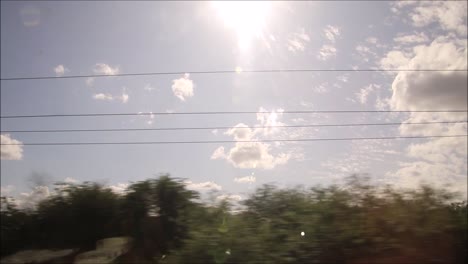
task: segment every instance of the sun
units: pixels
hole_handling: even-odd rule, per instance
[[[265,28],[267,17],[269,13],[271,3],[266,1],[213,1],[212,3],[217,12],[218,16],[224,21],[225,26],[233,30],[236,34],[239,48],[244,49],[248,48],[255,37],[259,37]]]

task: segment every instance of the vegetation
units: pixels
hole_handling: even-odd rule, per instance
[[[133,240],[132,249],[125,255],[116,260],[121,263],[344,263],[467,263],[467,202],[455,202],[454,194],[424,186],[417,190],[404,191],[367,185],[362,178],[352,176],[346,185],[340,186],[287,189],[279,189],[272,185],[264,185],[243,202],[241,211],[234,212],[230,203],[226,200],[210,206],[197,201],[198,193],[186,189],[181,180],[165,176],[132,184],[124,194],[119,195],[95,183],[86,183],[78,185],[58,185],[55,195],[41,202],[36,210],[27,212],[15,208],[12,202],[2,196],[1,229],[1,252],[2,256],[24,249],[41,249],[78,248],[84,251],[93,248],[97,240],[117,236],[130,236]]]

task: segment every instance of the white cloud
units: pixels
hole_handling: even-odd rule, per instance
[[[406,188],[415,188],[422,184],[428,184],[437,187],[444,187],[454,191],[456,191],[463,195],[465,200],[467,194],[466,167],[466,158],[464,162],[464,167],[453,167],[452,162],[447,164],[421,160],[422,161],[406,162],[400,164],[400,168],[395,172],[389,173],[390,179],[392,182],[398,186]],[[466,141],[464,143],[466,147]]]
[[[233,147],[226,153],[223,146],[217,148],[211,156],[211,159],[224,159],[237,168],[249,168],[272,169],[278,165],[285,164],[291,158],[291,154],[281,153],[275,156],[270,153],[271,149],[270,144],[259,142],[236,142],[235,146]],[[278,109],[275,111],[268,111],[261,106],[257,114],[257,121],[260,123],[253,130],[245,124],[241,123],[228,130],[225,134],[233,136],[236,141],[256,140],[258,136],[264,135],[262,136],[270,135],[277,132],[277,126],[285,125],[277,120],[282,115],[283,109]]]
[[[399,72],[392,84],[393,94],[391,102],[394,109],[399,110],[425,110],[430,109],[434,110],[463,109],[467,108],[467,72]],[[466,43],[464,47],[457,47],[453,42],[446,42],[442,39],[437,39],[428,46],[418,46],[414,48],[414,55],[411,59],[406,58],[406,67],[412,69],[467,69],[467,50]]]
[[[362,173],[368,171],[372,165],[380,165],[379,163],[393,160],[401,154],[394,149],[393,142],[389,141],[363,140],[361,141],[351,141],[350,146],[350,151],[345,153],[338,154],[337,157],[332,157],[321,163],[322,166],[326,168],[333,176],[338,178],[355,173]]]
[[[121,95],[114,96],[114,95],[107,93],[98,93],[93,95],[93,99],[98,100],[108,101],[112,101],[117,100],[123,103],[127,103],[129,99],[129,96],[125,89],[124,89]]]
[[[319,94],[323,94],[328,92],[328,88],[327,87],[329,84],[326,82],[320,84],[319,85],[314,87],[313,90],[314,92]]]
[[[23,147],[22,142],[14,139],[8,134],[4,134],[0,135],[0,144],[1,142],[0,156],[1,160],[21,160],[23,156]],[[2,145],[4,144],[19,144],[17,145]]]
[[[185,181],[185,184],[188,189],[197,190],[197,191],[210,190],[222,190],[222,186],[219,185],[213,182],[209,181],[199,183],[195,183],[191,181]]]
[[[373,51],[367,46],[360,44],[361,45],[357,45],[355,49],[359,56],[359,59],[365,61],[365,62],[369,62],[371,58],[375,58],[377,55],[377,53]],[[373,44],[371,45],[375,46],[377,45]]]
[[[414,161],[401,163],[399,168],[389,174],[397,184],[407,187],[416,187],[419,183],[424,183],[439,186],[450,185],[453,190],[462,191],[466,196],[467,152],[467,143],[466,138],[437,138],[411,144],[406,148],[406,156]],[[467,109],[467,72],[398,72],[392,84],[392,97],[390,101],[390,108],[396,110],[436,110]],[[419,45],[413,48],[412,54],[408,56],[406,65],[401,66],[413,69],[467,69],[467,47],[465,42],[451,40],[446,37],[440,37],[427,45]],[[401,135],[419,136],[465,134],[468,128],[465,122],[457,124],[440,124],[428,126],[400,126],[399,131]],[[411,113],[405,122],[445,121],[466,119],[466,113]]]
[[[335,47],[331,45],[323,45],[320,50],[319,53],[318,58],[321,60],[327,60],[332,57],[336,56],[337,51]]]
[[[337,38],[339,37],[341,33],[339,28],[335,26],[328,25],[323,31],[325,36],[331,43],[335,43]]]
[[[17,200],[16,201],[17,206],[22,209],[33,210],[36,208],[39,202],[49,197],[50,195],[49,188],[46,186],[35,186],[32,191],[28,193],[21,193]]]
[[[370,94],[380,88],[380,86],[375,84],[371,84],[367,86],[363,88],[362,88],[355,94],[358,101],[362,104],[366,104],[369,96]]]
[[[182,101],[185,101],[186,98],[191,97],[194,95],[194,85],[193,81],[189,78],[191,76],[187,73],[181,78],[173,80],[172,90],[173,90],[174,95]]]
[[[237,124],[237,125],[230,129],[226,132],[224,134],[228,135],[233,136],[235,140],[239,141],[244,140],[249,140],[252,138],[253,134],[253,132],[251,128],[250,128],[246,125],[242,123]]]
[[[238,183],[252,183],[256,181],[256,177],[252,175],[251,176],[247,176],[238,178],[234,178],[234,181]]]
[[[102,63],[98,63],[94,66],[93,71],[95,74],[106,75],[114,75],[119,73],[120,71],[118,66],[113,67],[107,64]]]
[[[292,52],[303,51],[305,50],[305,46],[307,42],[310,42],[310,38],[309,35],[306,34],[304,29],[302,27],[300,31],[301,32],[294,33],[293,36],[289,39],[288,40],[288,50]]]
[[[64,65],[59,65],[54,68],[55,75],[59,77],[64,75],[66,73],[64,72],[69,72],[69,68],[68,70]]]
[[[407,67],[410,59],[409,55],[397,50],[393,50],[393,51],[388,52],[386,56],[385,57],[381,59],[380,63],[382,68],[387,69],[401,69]]]
[[[251,169],[255,168],[262,169],[272,169],[279,165],[287,163],[291,156],[290,154],[281,153],[276,156],[270,155],[270,145],[265,143],[257,142],[237,142],[234,147],[230,149],[228,153],[224,153],[224,147],[217,148],[213,154],[211,158],[214,159],[225,159],[235,167],[238,168],[242,168]]]
[[[420,33],[411,34],[407,35],[401,35],[397,37],[394,38],[394,42],[396,42],[402,44],[410,44],[421,43],[425,43],[429,41],[429,39],[425,33],[424,32],[420,32]]]
[[[390,98],[385,98],[383,99],[379,97],[377,97],[377,98],[374,105],[376,109],[380,111],[389,110],[389,104]]]
[[[344,83],[347,83],[349,80],[350,74],[348,73],[344,73],[346,74],[340,75],[338,76],[337,79],[338,80]]]
[[[429,2],[421,2],[410,11],[410,17],[414,25],[418,27],[423,27],[435,22],[440,24],[442,28],[448,31],[452,31],[457,33],[466,38],[467,30],[467,1],[431,1]]]
[[[0,192],[2,197],[10,195],[15,189],[16,188],[12,185],[8,185],[6,186],[1,186],[0,188]]]
[[[324,34],[329,43],[330,44],[325,44],[320,48],[319,53],[317,56],[317,58],[324,61],[329,59],[332,57],[336,56],[337,50],[335,46],[334,45],[337,39],[340,35],[340,30],[339,28],[334,26],[328,25],[324,30]]]
[[[129,96],[127,92],[125,91],[124,91],[121,96],[118,97],[119,100],[123,103],[127,103],[129,99]]]
[[[215,198],[219,200],[238,201],[241,201],[243,199],[242,196],[238,195],[228,194],[222,194],[224,195],[220,195]]]
[[[65,183],[69,183],[74,184],[78,183],[79,181],[71,177],[66,177],[64,180]]]
[[[117,194],[124,194],[126,192],[129,185],[130,184],[124,183],[117,183],[119,184],[109,186],[109,187],[112,191],[113,192]]]
[[[271,135],[277,132],[278,130],[277,126],[281,126],[285,125],[285,124],[277,120],[284,114],[282,114],[284,110],[280,108],[272,111],[267,111],[267,109],[260,107],[259,111],[256,114],[256,118],[259,123],[260,128],[255,128],[253,132],[254,135],[258,135],[263,134],[264,136]]]
[[[225,151],[224,147],[222,146],[219,147],[215,150],[211,156],[210,160],[211,159],[214,159],[212,160],[218,159],[222,159],[226,158]]]
[[[114,100],[114,97],[110,94],[98,93],[93,95],[93,99],[98,100],[110,101]]]

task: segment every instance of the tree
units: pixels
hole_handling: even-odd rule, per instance
[[[167,174],[157,179],[151,179],[135,183],[129,186],[127,195],[124,198],[122,210],[124,231],[135,239],[135,249],[143,249],[142,253],[147,260],[167,253],[171,250],[182,247],[183,242],[188,236],[188,226],[191,213],[197,206],[193,200],[198,197],[197,193],[186,189],[184,183],[179,179],[172,179]]]

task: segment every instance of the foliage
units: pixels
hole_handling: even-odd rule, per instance
[[[271,185],[260,186],[249,198],[242,202],[242,211],[233,212],[233,205],[226,201],[208,205],[195,202],[198,194],[187,189],[181,180],[163,176],[131,184],[123,195],[118,195],[103,187],[92,183],[76,185],[59,186],[55,195],[40,203],[35,212],[24,212],[18,209],[10,202],[2,197],[2,255],[26,248],[76,247],[83,249],[91,248],[97,240],[107,237],[125,235],[133,238],[134,246],[130,252],[117,260],[123,263],[135,262],[142,263],[347,263],[467,263],[467,202],[455,202],[455,196],[449,192],[424,186],[416,190],[397,190],[390,187],[378,187],[367,184],[365,178],[351,177],[345,186],[281,189]]]

